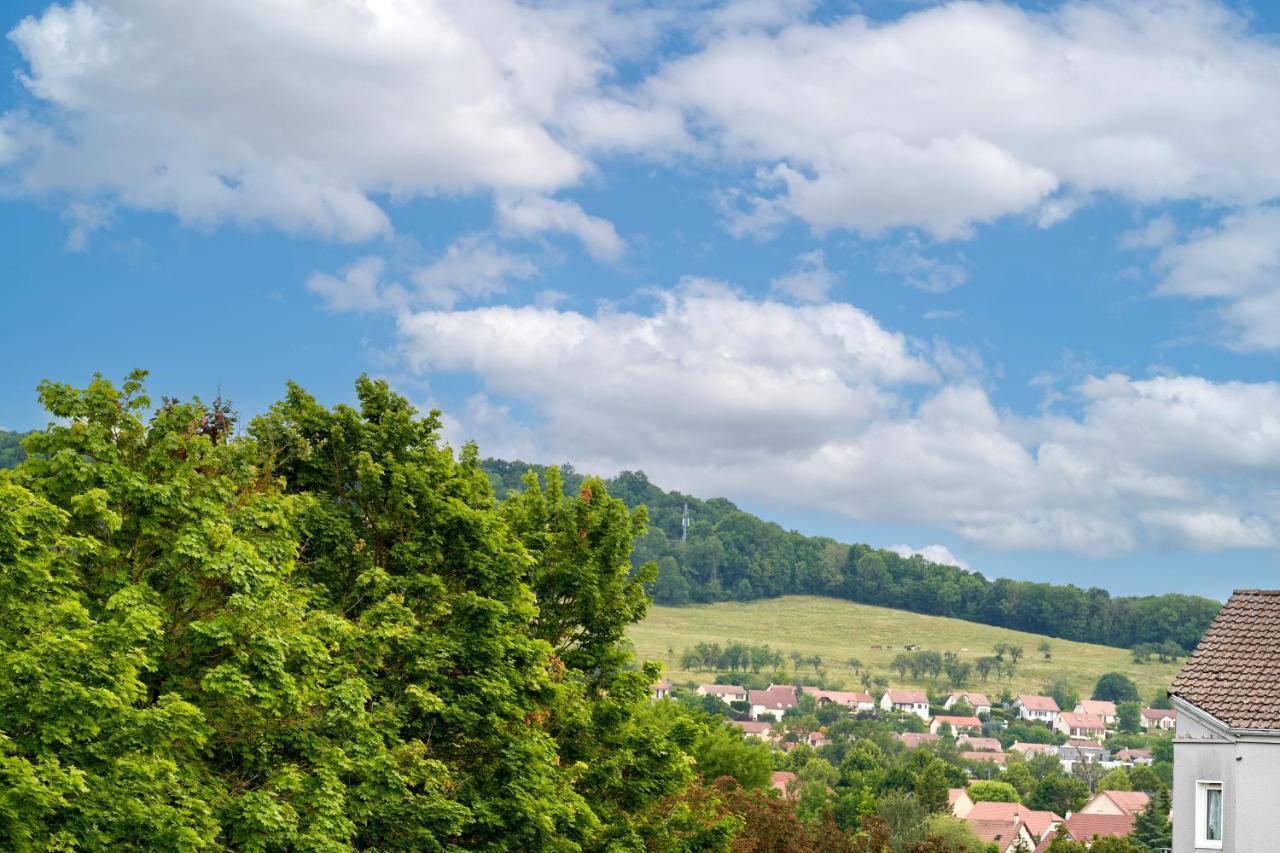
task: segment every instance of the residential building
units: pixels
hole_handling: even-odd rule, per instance
[[[972,708],[974,714],[978,716],[985,716],[991,713],[991,702],[985,694],[974,692],[953,692],[944,703],[944,708],[950,710],[954,705],[962,700]]]
[[[772,728],[770,724],[766,722],[746,721],[732,720],[731,724],[741,729],[744,735],[748,737],[754,737],[761,740],[769,740],[772,732]]]
[[[1091,761],[1101,763],[1107,760],[1107,751],[1103,745],[1093,741],[1077,740],[1059,746],[1057,750],[1057,756],[1066,772],[1071,772],[1076,762],[1081,761]]]
[[[980,751],[964,751],[959,753],[960,757],[966,760],[978,762],[992,762],[1002,767],[1006,765],[1007,761],[1007,756],[1002,752]]]
[[[908,749],[916,748],[926,743],[936,742],[940,740],[940,736],[936,734],[907,732],[895,735]]]
[[[930,717],[928,696],[924,691],[903,689],[890,689],[885,692],[880,702],[880,708],[885,711],[896,710],[906,713],[914,714],[927,721]]]
[[[999,739],[993,738],[970,736],[966,736],[957,737],[957,745],[972,751],[983,751],[998,752],[1003,751]]]
[[[1114,761],[1119,762],[1128,767],[1132,767],[1138,765],[1150,765],[1154,763],[1154,758],[1150,749],[1132,748],[1126,747],[1114,752],[1112,758]]]
[[[1138,791],[1099,791],[1077,813],[1086,814],[1137,815],[1145,809],[1151,798],[1148,794]]]
[[[961,788],[952,788],[948,790],[948,797],[949,807],[953,816],[964,820],[975,804],[970,797],[965,789]]]
[[[765,714],[769,714],[780,720],[786,710],[797,706],[797,689],[791,685],[772,685],[765,690],[748,690],[748,701],[750,705],[750,716],[754,720]]]
[[[975,833],[983,843],[994,845],[998,853],[1009,853],[1017,848],[1020,840],[1025,849],[1033,849],[1037,843],[1026,826],[1018,820],[984,820],[980,821],[969,821]]]
[[[828,743],[828,737],[822,732],[809,732],[806,737],[806,743],[812,748],[816,749]]]
[[[1090,739],[1106,737],[1106,725],[1102,717],[1084,713],[1064,712],[1059,715],[1056,729],[1071,738]]]
[[[660,679],[651,686],[651,696],[656,700],[665,699],[669,695],[671,686],[667,679]]]
[[[1153,729],[1172,730],[1176,729],[1177,714],[1176,710],[1164,709],[1142,708],[1141,713],[1141,724],[1144,729]]]
[[[748,691],[739,685],[725,684],[702,684],[694,691],[701,696],[714,696],[727,704],[734,702],[746,702],[748,698]]]
[[[1090,814],[1077,812],[1066,819],[1064,826],[1072,840],[1088,844],[1097,838],[1115,836],[1129,836],[1134,829],[1135,819],[1134,815]],[[1175,849],[1181,851],[1182,849],[1175,844]]]
[[[931,733],[939,733],[943,726],[949,726],[953,735],[981,733],[982,729],[982,721],[976,717],[970,716],[959,716],[939,715],[932,718],[929,727]]]
[[[1058,826],[1063,823],[1063,818],[1054,812],[1032,810],[1019,803],[991,802],[976,802],[972,807],[965,818],[969,822],[988,820],[1018,821],[1026,826],[1032,838],[1032,845],[1036,844],[1048,834],[1055,832]]]
[[[870,711],[874,710],[876,706],[875,698],[864,692],[826,690],[809,686],[805,686],[800,689],[805,694],[814,696],[819,705],[837,704],[842,705],[855,712]]]
[[[789,798],[793,795],[795,782],[797,778],[795,773],[788,771],[773,771],[771,778],[771,787],[781,793],[785,798]]]
[[[1043,722],[1052,727],[1056,727],[1061,711],[1053,697],[1027,694],[1020,694],[1016,697],[1013,707],[1022,719]]]
[[[1029,759],[1042,754],[1057,756],[1059,749],[1058,745],[1050,744],[1014,742],[1008,750],[1022,753],[1025,758]]]
[[[1194,653],[1185,662],[1169,690],[1177,712],[1174,742],[1173,845],[1176,851],[1218,850],[1237,853],[1274,850],[1280,839],[1280,810],[1276,806],[1276,792],[1280,790],[1280,591],[1242,590],[1233,594],[1205,633]]]
[[[1117,721],[1117,708],[1113,701],[1087,699],[1079,701],[1074,709],[1075,713],[1094,715],[1102,718],[1106,728],[1113,728]]]

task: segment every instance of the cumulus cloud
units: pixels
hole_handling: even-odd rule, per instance
[[[459,300],[486,297],[502,293],[511,281],[529,279],[537,274],[538,268],[530,258],[509,252],[482,235],[470,235],[459,239],[448,247],[443,256],[429,264],[415,269],[410,276],[420,298],[433,305],[448,308],[454,306]]]
[[[532,236],[547,232],[561,232],[577,237],[593,257],[605,260],[616,260],[625,249],[625,243],[619,236],[613,224],[602,218],[590,215],[574,202],[543,197],[499,198],[497,209],[499,225],[507,233],[522,236]]]
[[[771,280],[771,289],[775,292],[803,302],[822,302],[827,299],[831,290],[838,282],[838,276],[827,268],[824,253],[820,248],[799,255],[788,272]]]
[[[1280,509],[1270,487],[1280,467],[1280,384],[1222,383],[1185,375],[1138,379],[1118,374],[1090,377],[1071,390],[1081,414],[1022,417],[999,410],[980,386],[943,368],[936,353],[892,332],[852,305],[794,305],[752,300],[718,284],[690,282],[662,295],[653,313],[601,310],[592,315],[548,307],[485,307],[464,311],[405,311],[398,316],[404,355],[417,371],[465,372],[479,378],[490,405],[520,405],[539,459],[574,459],[582,468],[606,472],[643,466],[657,481],[676,488],[837,513],[863,521],[936,525],[986,548],[1063,550],[1110,556],[1149,546],[1179,545],[1205,549],[1273,546]]]
[[[1192,233],[1180,242],[1169,243],[1173,233],[1159,233],[1166,244],[1159,252],[1155,264],[1162,277],[1156,291],[1164,295],[1216,301],[1228,344],[1243,350],[1273,350],[1280,347],[1280,207],[1264,206],[1226,216],[1219,225]]]
[[[28,65],[22,83],[53,115],[53,126],[16,113],[6,116],[0,154],[10,160],[23,153],[20,179],[28,191],[110,192],[128,207],[173,212],[191,224],[263,223],[338,239],[361,240],[390,231],[380,198],[485,190],[547,192],[574,184],[590,166],[584,156],[557,139],[555,126],[566,111],[587,109],[599,98],[598,83],[609,70],[609,41],[599,20],[615,27],[617,16],[566,5],[537,8],[507,0],[310,3],[305,0],[228,0],[214,4],[173,3],[168,0],[80,0],[23,20],[9,35]]]
[[[904,557],[910,557],[918,555],[931,562],[944,565],[952,565],[968,571],[971,567],[967,562],[955,556],[948,547],[938,544],[927,545],[921,548],[917,549],[905,544],[892,545],[887,549]]]
[[[929,293],[943,293],[964,284],[969,279],[969,272],[963,260],[945,261],[925,253],[918,238],[909,237],[898,244],[885,247],[880,253],[877,267],[881,272],[890,273],[898,277],[904,284]]]
[[[932,6],[883,23],[859,16],[815,23],[798,16],[786,27],[730,29],[708,40],[703,49],[658,69],[645,90],[653,102],[678,107],[697,131],[715,142],[718,153],[749,163],[768,163],[780,188],[763,210],[783,209],[821,229],[848,228],[872,235],[897,226],[922,228],[941,238],[964,236],[976,224],[1013,214],[1036,214],[1045,226],[1063,218],[1098,193],[1143,202],[1201,197],[1229,204],[1253,203],[1280,195],[1280,164],[1272,154],[1280,123],[1280,47],[1223,5],[1197,0],[1150,3],[1070,2],[1044,13],[1005,3],[954,3]]]
[[[386,306],[386,299],[381,285],[386,263],[384,259],[374,256],[368,256],[358,260],[345,268],[337,276],[321,272],[314,273],[306,280],[306,288],[321,298],[329,310],[340,312],[365,312],[375,310]]]

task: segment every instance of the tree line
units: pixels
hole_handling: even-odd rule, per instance
[[[657,603],[675,605],[731,600],[745,601],[788,594],[818,594],[920,613],[953,617],[995,626],[1130,649],[1136,645],[1173,643],[1185,651],[1193,649],[1221,605],[1212,599],[1179,594],[1115,598],[1104,589],[983,577],[981,573],[933,563],[917,555],[908,557],[862,544],[848,545],[829,538],[805,536],[742,511],[725,498],[705,500],[658,488],[641,472],[625,472],[607,481],[610,492],[632,507],[645,506],[649,512],[650,530],[635,543],[633,565],[657,562],[660,571],[650,590]],[[526,473],[547,470],[522,462],[487,459],[483,464],[498,493],[519,485]],[[564,487],[571,491],[584,476],[567,465],[562,467]],[[690,524],[685,537],[681,523],[687,505]]]

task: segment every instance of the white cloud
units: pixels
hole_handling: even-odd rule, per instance
[[[71,225],[66,242],[67,250],[74,252],[84,252],[88,247],[90,238],[93,233],[107,226],[113,217],[114,211],[111,205],[91,202],[72,201],[64,212],[62,218]]]
[[[469,235],[461,238],[449,246],[443,256],[430,264],[415,269],[410,276],[420,298],[433,305],[451,309],[460,299],[472,299],[491,296],[505,291],[510,281],[528,279],[538,274],[538,267],[527,257],[506,251],[481,235]]]
[[[925,254],[918,239],[912,235],[898,244],[885,247],[880,253],[877,266],[880,271],[898,276],[908,286],[930,293],[943,293],[964,284],[969,278],[969,272],[962,260],[957,262],[948,262]]]
[[[1280,133],[1280,46],[1224,6],[1204,0],[1126,2],[1069,2],[1049,12],[1037,12],[1002,3],[952,3],[924,8],[888,22],[853,16],[830,22],[797,21],[773,31],[732,29],[710,39],[704,49],[658,69],[645,91],[655,104],[678,107],[699,135],[716,143],[718,156],[771,165],[781,191],[764,198],[819,228],[847,228],[873,235],[896,226],[918,227],[940,237],[964,236],[976,224],[1013,214],[1036,214],[1044,226],[1059,220],[1098,194],[1113,194],[1142,204],[1169,199],[1208,199],[1233,205],[1280,196],[1280,162],[1274,156],[1274,140]]]
[[[617,15],[563,5],[535,8],[508,0],[357,2],[228,0],[214,4],[175,3],[170,0],[77,0],[22,21],[9,35],[29,66],[22,81],[52,114],[57,133],[26,116],[7,115],[6,158],[19,143],[27,154],[19,176],[27,191],[112,192],[125,206],[173,212],[190,224],[263,223],[340,239],[361,240],[390,231],[389,219],[377,199],[492,189],[525,192],[550,192],[577,182],[590,164],[556,137],[555,126],[567,109],[588,109],[598,98],[598,82],[608,71],[606,27],[618,25]]]
[[[358,260],[341,271],[341,276],[320,272],[314,273],[306,280],[306,288],[322,298],[329,310],[341,312],[363,312],[385,307],[387,303],[381,286],[386,264],[382,257],[368,256]]]
[[[579,205],[573,202],[536,196],[516,198],[499,198],[497,205],[498,224],[506,233],[519,236],[531,236],[550,231],[566,233],[578,238],[595,258],[614,261],[625,251],[625,243],[608,220],[587,214]]]
[[[838,276],[826,267],[824,253],[820,248],[798,255],[789,272],[771,280],[771,290],[775,292],[803,302],[822,302],[827,299],[831,290],[839,281]]]
[[[1139,380],[1118,374],[1088,378],[1072,391],[1082,414],[1021,417],[996,409],[983,389],[947,365],[950,349],[927,353],[850,305],[795,306],[749,299],[711,282],[691,282],[661,297],[652,314],[603,310],[591,315],[547,307],[487,307],[464,311],[404,311],[398,317],[404,355],[416,370],[466,372],[479,378],[490,405],[520,404],[538,459],[572,459],[582,468],[605,473],[642,466],[659,483],[697,493],[733,495],[770,505],[839,513],[862,521],[934,525],[987,548],[1064,550],[1105,556],[1173,544],[1208,550],[1270,546],[1280,506],[1271,486],[1280,469],[1280,384],[1216,383],[1199,377],[1167,376]]]
[[[967,562],[955,556],[950,549],[943,545],[937,544],[927,545],[919,549],[903,544],[890,546],[887,550],[908,558],[913,556],[918,555],[931,562],[943,565],[952,565],[968,571],[971,567]]]
[[[1218,313],[1225,326],[1228,344],[1243,350],[1269,350],[1280,348],[1280,207],[1269,206],[1251,209],[1227,216],[1218,226],[1191,234],[1183,241],[1165,246],[1156,257],[1156,268],[1163,275],[1156,292],[1165,295],[1214,300],[1220,304]]]

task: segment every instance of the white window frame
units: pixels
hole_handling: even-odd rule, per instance
[[[1208,820],[1208,791],[1215,790],[1219,792],[1219,801],[1220,811],[1219,820],[1221,834],[1225,834],[1225,808],[1226,804],[1223,794],[1223,785],[1222,781],[1206,780],[1197,780],[1195,790],[1195,848],[1200,849],[1223,849],[1223,839],[1212,840],[1207,838]]]

